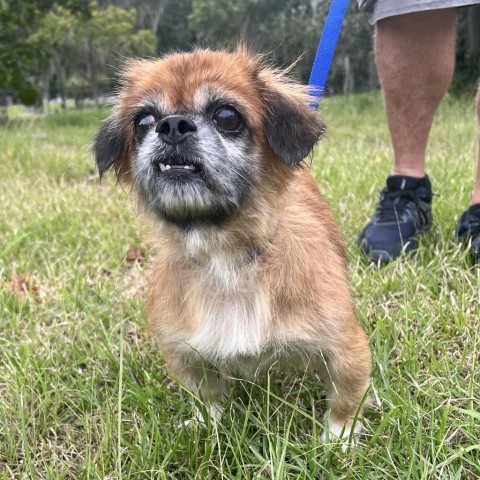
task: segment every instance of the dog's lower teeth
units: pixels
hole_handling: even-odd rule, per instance
[[[196,171],[196,167],[193,165],[177,166],[176,167],[174,164],[173,169],[177,169],[181,168],[192,171]],[[172,166],[167,164],[159,163],[159,167],[161,172],[164,172],[169,170],[172,169]]]

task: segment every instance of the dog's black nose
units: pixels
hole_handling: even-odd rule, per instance
[[[197,131],[197,127],[193,121],[184,116],[178,115],[172,115],[164,118],[158,123],[155,129],[161,139],[166,142],[172,144],[178,143],[182,141],[193,132]]]

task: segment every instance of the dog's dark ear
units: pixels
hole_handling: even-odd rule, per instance
[[[113,114],[105,120],[95,138],[93,148],[97,165],[99,170],[100,178],[114,165],[118,175],[122,168],[122,164],[127,153],[128,141],[127,134],[117,120],[116,114]]]
[[[264,131],[268,143],[275,154],[291,167],[297,166],[312,150],[325,131],[325,125],[320,119],[316,111],[309,107],[307,94],[303,97],[295,95],[286,95],[282,92],[268,89],[267,98],[267,116]]]

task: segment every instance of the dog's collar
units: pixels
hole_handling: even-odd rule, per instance
[[[275,226],[274,230],[267,240],[268,244],[262,247],[258,246],[254,246],[249,249],[245,258],[239,266],[246,265],[256,260],[263,255],[263,253],[267,250],[269,246],[273,244],[276,237],[278,233],[280,226],[281,221],[278,221]]]

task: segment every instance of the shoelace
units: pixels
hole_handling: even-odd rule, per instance
[[[400,190],[391,192],[385,189],[382,192],[379,204],[376,213],[379,221],[384,222],[396,221],[401,220],[409,203],[413,201],[413,202],[417,203],[417,199],[411,190]]]

